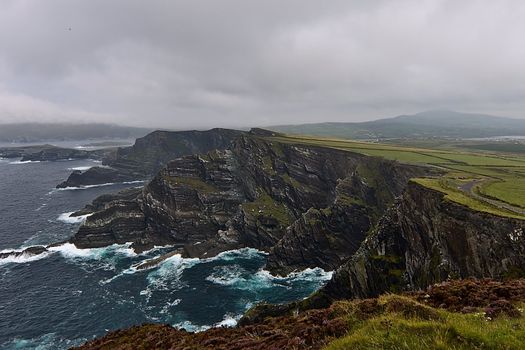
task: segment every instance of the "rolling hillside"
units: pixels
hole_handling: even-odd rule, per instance
[[[501,136],[520,136],[525,135],[525,119],[513,119],[480,114],[475,114],[441,110],[423,112],[412,115],[403,115],[392,118],[382,119],[372,121],[355,123],[333,122],[310,124],[269,126],[268,129],[284,133],[336,137],[354,139],[379,139],[402,138],[427,138],[431,137],[446,138],[477,138]]]

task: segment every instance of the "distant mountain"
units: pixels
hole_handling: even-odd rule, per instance
[[[464,113],[444,110],[435,110],[418,113],[413,115],[403,115],[392,118],[356,123],[332,122],[311,124],[289,125],[271,126],[266,128],[276,131],[287,133],[339,137],[357,139],[418,138],[438,137],[449,138],[471,138],[501,136],[525,136],[525,119],[514,119],[481,114]]]
[[[96,123],[88,124],[72,124],[50,123],[21,123],[17,124],[0,124],[0,142],[36,142],[59,141],[99,139],[119,139],[136,138],[141,137],[152,131],[151,129],[121,126],[112,124],[100,124]]]

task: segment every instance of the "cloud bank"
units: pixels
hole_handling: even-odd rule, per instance
[[[378,1],[249,0],[193,1],[163,0],[0,0],[0,122],[27,121],[91,121],[181,129],[185,128],[232,127],[320,121],[358,121],[437,108],[525,117],[525,2],[480,0],[454,1],[422,0]]]

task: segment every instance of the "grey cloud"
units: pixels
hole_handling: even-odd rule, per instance
[[[435,108],[448,108],[521,117],[525,104],[525,21],[525,3],[518,1],[468,1],[408,0],[394,1],[230,0],[215,1],[63,0],[0,0],[0,121],[35,120],[111,121],[123,124],[181,128],[223,126],[232,127],[297,122],[362,120]]]

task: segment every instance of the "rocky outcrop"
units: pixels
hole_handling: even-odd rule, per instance
[[[85,215],[104,210],[106,207],[110,206],[113,202],[121,200],[132,201],[137,199],[142,192],[142,187],[132,187],[120,191],[116,193],[104,194],[98,197],[89,204],[79,211],[75,212],[70,215],[72,217],[76,217]]]
[[[271,249],[268,261],[267,268],[273,272],[285,275],[294,270],[299,270],[308,267],[320,267],[326,270],[334,270],[350,257],[358,248],[368,233],[376,224],[379,218],[386,209],[403,190],[410,178],[424,173],[421,169],[408,168],[371,158],[359,163],[351,175],[338,181],[335,190],[335,199],[333,204],[320,210],[311,208],[289,227],[283,238]]]
[[[252,247],[270,252],[269,268],[276,273],[287,273],[296,269],[318,266],[328,269],[334,269],[355,252],[369,230],[377,220],[383,208],[389,205],[402,190],[409,178],[430,172],[428,168],[415,167],[332,149],[279,143],[266,138],[252,135],[243,135],[235,140],[228,150],[216,150],[203,155],[186,156],[169,162],[144,188],[137,198],[118,199],[105,204],[104,209],[87,218],[71,242],[83,248],[133,241],[136,248],[168,243],[182,246],[185,256],[200,257],[211,256],[225,250],[243,247]]]
[[[445,199],[443,194],[411,182],[399,200],[381,219],[376,229],[364,242],[359,250],[351,259],[338,269],[321,293],[332,298],[370,297],[389,291],[421,289],[433,283],[453,278],[482,277],[501,278],[507,276],[523,276],[525,272],[525,220],[501,217],[473,210]]]
[[[128,181],[135,181],[136,177],[123,173],[115,169],[106,167],[100,167],[92,167],[84,171],[76,170],[71,173],[67,180],[56,186],[58,188],[78,187],[114,183],[120,183]]]
[[[38,145],[34,146],[12,147],[0,148],[0,158],[21,158],[21,161],[53,161],[77,159],[89,159],[100,160],[108,156],[116,150],[112,149],[105,149],[92,151],[64,148],[51,145]]]
[[[13,258],[11,259],[23,258],[23,257],[27,258],[39,255],[43,253],[47,252],[47,250],[45,246],[31,246],[20,250],[4,251],[0,252],[0,259],[4,259]]]
[[[107,154],[102,163],[111,169],[94,168],[83,172],[73,172],[67,180],[56,187],[74,187],[107,183],[111,182],[128,181],[150,179],[170,160],[186,155],[205,153],[215,149],[226,149],[234,139],[245,132],[226,129],[213,129],[206,131],[156,131],[136,140],[134,146],[118,148],[114,154]]]

